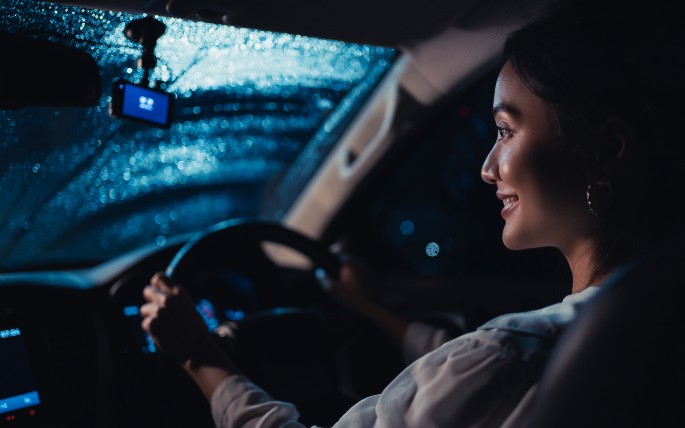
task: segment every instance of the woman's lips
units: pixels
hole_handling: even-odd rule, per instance
[[[510,194],[503,194],[498,192],[497,197],[503,202],[504,206],[501,211],[501,215],[503,218],[513,211],[519,204],[519,200],[518,196]]]

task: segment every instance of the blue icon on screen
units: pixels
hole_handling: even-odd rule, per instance
[[[0,399],[0,413],[4,413],[28,407],[40,404],[40,400],[37,391],[34,391],[27,393],[8,398]]]

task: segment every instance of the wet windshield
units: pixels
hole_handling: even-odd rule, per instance
[[[168,129],[110,117],[111,82],[118,77],[138,83],[144,72],[136,65],[143,49],[125,37],[124,26],[144,16],[75,8],[36,1],[6,0],[0,6],[1,30],[46,39],[82,49],[94,57],[100,68],[103,94],[98,105],[87,108],[28,108],[0,111],[0,270],[57,265],[86,266],[146,244],[163,246],[175,238],[230,218],[249,216],[279,218],[324,157],[347,122],[390,65],[397,52],[387,48],[156,17],[167,26],[155,49],[157,65],[149,77],[164,83],[164,89],[175,95],[172,124]],[[44,79],[50,79],[50,69],[45,69]]]

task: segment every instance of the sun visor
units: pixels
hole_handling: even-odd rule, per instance
[[[32,106],[88,107],[98,104],[101,93],[101,84],[98,65],[92,56],[85,52],[60,44],[12,33],[0,32],[0,48],[7,63],[0,70],[0,109],[16,109]]]
[[[503,2],[495,0],[482,1],[471,14],[430,39],[411,44],[401,45],[400,49],[409,60],[400,80],[400,85],[421,104],[429,105],[449,92],[459,90],[461,85],[467,85],[482,72],[489,69],[492,65],[500,60],[501,51],[508,34],[536,15],[541,3],[547,3],[551,0],[523,0]],[[497,9],[499,14],[491,14],[492,9]]]

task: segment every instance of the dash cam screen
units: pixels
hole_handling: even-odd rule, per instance
[[[167,122],[167,112],[169,109],[169,97],[165,95],[152,90],[132,85],[128,85],[124,90],[124,104],[123,109],[124,115],[133,116],[163,125]]]
[[[2,418],[9,420],[13,418],[13,412],[23,409],[31,408],[41,403],[28,358],[22,330],[14,326],[6,327],[0,325],[0,414]]]
[[[118,117],[168,128],[171,124],[172,108],[174,97],[173,93],[168,93],[163,90],[129,82],[123,79],[117,79],[113,82],[112,89],[112,101],[110,104],[110,114],[114,117]]]
[[[163,93],[139,86],[128,84],[124,89],[122,112],[126,116],[135,117],[162,125],[166,125],[168,120],[169,102],[169,96]]]

